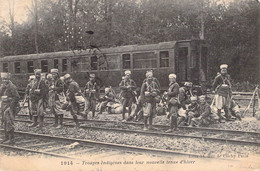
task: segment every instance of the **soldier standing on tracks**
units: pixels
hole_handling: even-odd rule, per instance
[[[213,91],[215,91],[215,101],[218,112],[219,122],[223,122],[221,120],[222,118],[221,113],[221,109],[223,108],[225,112],[225,116],[227,121],[229,121],[230,120],[229,109],[232,93],[231,89],[230,76],[231,75],[227,74],[227,69],[228,65],[226,64],[222,64],[221,66],[220,64],[221,73],[216,76],[213,83]]]
[[[76,128],[79,128],[80,125],[78,121],[77,114],[79,114],[79,106],[76,100],[76,96],[82,95],[80,88],[77,82],[76,82],[71,78],[70,74],[66,74],[64,77],[64,81],[67,87],[66,97],[70,104],[70,111],[76,124]]]
[[[19,99],[19,95],[17,89],[17,88],[10,80],[10,73],[1,73],[2,83],[0,89],[0,94],[2,102],[1,107],[1,112],[5,135],[5,137],[2,143],[7,143],[14,144],[14,128],[15,130],[14,123],[14,118],[16,114],[18,106]]]
[[[136,83],[130,78],[131,76],[131,72],[130,70],[126,70],[125,73],[125,79],[124,79],[120,82],[119,86],[122,92],[121,91],[121,95],[123,98],[123,107],[122,116],[122,120],[125,120],[125,115],[126,107],[128,107],[128,117],[129,117],[131,113],[131,109],[132,103],[135,97],[135,95],[134,91],[136,87]]]
[[[149,70],[146,74],[146,81],[142,84],[141,91],[140,95],[142,100],[140,101],[144,101],[146,104],[144,108],[144,130],[153,129],[152,124],[152,119],[156,112],[156,96],[160,93],[159,86],[154,80],[153,73],[150,71]],[[149,127],[147,127],[147,123],[149,117]]]
[[[176,81],[176,75],[174,74],[169,74],[169,83],[170,81],[168,92],[167,91],[168,99],[168,105],[169,113],[168,117],[170,117],[170,129],[167,130],[166,133],[169,133],[173,131],[173,127],[175,131],[176,130],[178,129],[178,119],[177,121],[178,116],[178,112],[179,102],[178,98],[179,92],[179,85]]]
[[[28,100],[28,106],[29,114],[29,118],[31,121],[33,117],[32,110],[31,100],[29,96],[29,95],[31,91],[35,77],[35,75],[31,75],[30,77],[29,75],[29,78],[25,93],[26,97],[24,98]]]
[[[48,88],[44,80],[41,79],[41,69],[35,69],[34,71],[35,75],[35,79],[33,82],[32,87],[30,93],[30,97],[32,104],[33,123],[30,125],[28,126],[30,127],[34,127],[38,125],[38,123],[37,121],[39,116],[39,123],[40,121],[39,127],[42,128],[43,124],[45,108],[44,102],[46,101],[48,93]]]
[[[92,118],[96,117],[95,116],[96,104],[97,96],[99,89],[98,91],[98,86],[95,80],[95,74],[90,74],[90,79],[87,83],[85,87],[85,91],[84,93],[88,100],[89,101],[86,113],[86,116],[88,116],[88,111],[92,111]]]
[[[65,97],[63,92],[64,88],[64,84],[62,80],[60,78],[59,74],[58,69],[51,69],[51,72],[53,80],[52,83],[49,88],[50,95],[52,96],[52,112],[54,113],[55,119],[54,127],[58,128],[62,128],[63,126],[63,120],[64,112],[62,109],[62,104],[65,103]],[[60,125],[58,125],[58,120],[60,120]]]

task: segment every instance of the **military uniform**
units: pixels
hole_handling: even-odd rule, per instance
[[[89,80],[86,85],[85,88],[85,93],[84,91],[85,96],[88,100],[89,103],[88,104],[87,110],[89,110],[86,112],[91,111],[92,111],[92,117],[95,117],[96,104],[97,96],[99,89],[98,91],[98,86],[95,80],[94,81],[95,76],[94,74],[90,74],[90,77],[94,79],[93,80]]]
[[[6,143],[10,143],[13,144],[14,142],[14,128],[15,130],[14,124],[14,120],[16,113],[18,109],[19,103],[19,95],[16,86],[9,80],[7,84],[3,83],[0,88],[0,94],[2,102],[1,105],[1,112],[3,125],[5,134],[5,139],[1,142],[6,142],[9,138],[9,142]],[[10,75],[9,73],[1,73],[1,78],[7,78],[9,79]]]
[[[232,94],[231,90],[230,75],[229,75],[226,73],[219,73],[215,78],[213,84],[213,89],[216,93],[215,96],[215,100],[216,106],[218,110],[219,121],[221,121],[222,116],[221,115],[221,109],[223,108],[225,112],[225,116],[228,121],[230,118],[230,116],[228,111],[230,104]],[[227,65],[225,64],[224,64],[220,66],[221,70],[225,70],[227,69]]]
[[[53,113],[55,117],[55,121],[54,126],[58,128],[61,128],[63,125],[63,121],[64,111],[62,108],[62,106],[65,102],[66,101],[65,96],[63,90],[64,92],[64,85],[63,81],[59,78],[58,69],[51,69],[51,73],[54,75],[50,85],[49,88],[49,98],[51,98],[50,102],[51,101],[52,101],[50,105]],[[58,127],[58,120],[60,120],[60,124]]]
[[[28,103],[29,117],[30,120],[34,119],[33,118],[32,109],[31,100],[29,96],[30,93],[32,88],[35,77],[34,75],[31,75],[28,81],[27,87],[26,88],[25,93],[27,97]]]
[[[160,91],[159,88],[158,84],[152,79],[152,73],[150,72],[148,72],[146,81],[142,84],[141,91],[140,95],[142,100],[141,101],[143,100],[145,104],[145,106],[143,110],[144,120],[144,130],[147,130],[147,123],[149,117],[149,129],[152,129],[152,121],[153,117],[156,113],[156,99]]]
[[[100,114],[102,114],[103,110],[106,108],[108,103],[110,102],[114,102],[115,100],[115,94],[111,92],[110,88],[106,88],[105,91],[105,95],[102,99],[102,101],[100,105],[99,115]],[[111,113],[111,108],[108,108],[108,113]]]
[[[174,79],[174,81],[171,81],[169,84],[168,93],[167,91],[168,99],[168,107],[169,113],[168,118],[169,116],[171,120],[170,123],[170,129],[165,132],[171,132],[174,126],[176,130],[178,126],[178,115],[179,101],[178,97],[179,93],[179,85],[176,81],[176,75],[174,74],[170,74],[169,77],[169,79]]]
[[[80,114],[80,104],[82,104],[78,101],[77,101],[76,97],[80,97],[82,95],[78,83],[71,79],[71,76],[68,74],[64,75],[65,83],[67,86],[67,90],[66,94],[67,100],[68,100],[70,104],[70,108],[69,108],[74,120],[76,124],[76,127],[79,127],[79,123],[78,121],[77,114]]]
[[[198,112],[199,103],[198,105],[197,101],[196,101],[192,102],[192,103],[188,105],[186,112],[186,125],[190,125],[192,120],[192,118],[196,118],[200,116]]]
[[[121,95],[123,98],[123,104],[122,119],[125,119],[125,112],[127,106],[128,108],[128,117],[129,117],[131,113],[131,109],[132,103],[134,99],[135,96],[134,91],[136,87],[136,83],[130,78],[126,78],[124,79],[120,82],[119,86],[121,90]],[[125,73],[126,75],[130,75],[131,73],[130,71],[126,71]]]
[[[193,117],[192,120],[192,124],[190,125],[195,126],[208,126],[211,122],[212,121],[211,118],[211,109],[209,104],[205,103],[206,104],[199,104],[198,108],[197,109],[197,115],[198,113],[199,117]]]
[[[47,101],[48,92],[48,88],[45,81],[40,78],[36,76],[32,84],[32,87],[30,92],[29,95],[32,103],[30,104],[33,106],[31,106],[33,117],[33,124],[29,125],[29,127],[33,127],[38,125],[38,117],[39,119],[40,125],[38,126],[42,127],[43,125],[44,115],[46,110],[46,106],[45,102]],[[41,71],[37,69],[35,70],[35,74],[39,74]]]

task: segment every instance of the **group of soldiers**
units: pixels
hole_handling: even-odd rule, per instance
[[[170,119],[170,128],[165,132],[171,132],[177,129],[181,122],[188,126],[207,126],[215,120],[222,122],[225,118],[228,122],[231,118],[230,112],[230,107],[232,103],[231,94],[232,96],[231,88],[230,77],[227,73],[227,64],[220,65],[221,70],[216,77],[213,84],[213,88],[215,93],[214,101],[218,113],[214,114],[211,107],[206,101],[206,96],[202,95],[198,97],[192,93],[192,83],[185,82],[184,87],[180,87],[176,80],[176,74],[169,74],[169,87],[167,92],[164,92],[162,98],[160,95],[160,86],[159,82],[153,75],[153,71],[149,69],[146,73],[146,77],[143,81],[139,97],[136,91],[137,87],[135,82],[131,77],[131,70],[125,71],[125,75],[119,85],[121,92],[120,92],[122,108],[122,121],[129,121],[137,117],[142,113],[144,125],[144,130],[154,129],[152,125],[154,117],[161,111],[166,114],[168,119]],[[62,78],[59,74],[58,69],[51,69],[50,73],[46,76],[42,76],[41,69],[35,69],[33,76],[30,76],[26,91],[26,96],[28,100],[29,115],[32,122],[29,126],[43,128],[44,116],[48,107],[55,117],[54,126],[57,128],[63,128],[63,119],[65,111],[69,111],[73,117],[76,127],[79,127],[78,115],[82,113],[86,118],[91,111],[94,118],[97,107],[97,101],[100,101],[99,110],[100,115],[106,108],[108,113],[113,113],[108,104],[115,101],[115,94],[111,88],[105,88],[105,94],[102,98],[100,95],[100,87],[96,81],[95,74],[90,74],[89,80],[86,84],[82,92],[77,82],[72,79],[70,74],[65,74]],[[0,94],[2,103],[1,108],[2,122],[5,132],[5,138],[2,142],[14,143],[14,116],[16,115],[19,104],[19,95],[16,86],[11,82],[9,73],[1,73],[2,84],[0,90]],[[131,110],[134,102],[136,106],[135,111]],[[222,116],[221,111],[224,108],[225,117]],[[128,117],[126,118],[125,114],[128,110]],[[240,119],[237,115],[231,112],[236,117]]]

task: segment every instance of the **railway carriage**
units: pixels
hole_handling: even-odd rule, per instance
[[[12,80],[20,90],[24,90],[26,86],[29,75],[32,75],[35,68],[41,68],[43,72],[49,72],[51,68],[58,68],[61,75],[69,72],[82,88],[86,84],[89,73],[95,73],[103,82],[105,87],[106,86],[118,87],[125,70],[132,70],[132,77],[140,87],[145,76],[145,72],[149,69],[153,70],[155,76],[160,82],[162,89],[167,89],[168,85],[168,73],[175,73],[177,76],[177,81],[181,83],[186,81],[190,81],[197,85],[205,84],[207,82],[208,68],[207,60],[208,56],[208,44],[203,40],[183,40],[179,41],[162,42],[157,44],[141,45],[134,45],[122,46],[100,49],[90,49],[79,51],[67,51],[47,53],[12,56],[7,56],[0,59],[1,64],[0,69],[1,72],[8,72],[12,73]]]

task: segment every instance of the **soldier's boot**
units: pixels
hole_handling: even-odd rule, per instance
[[[174,131],[179,130],[178,127],[178,121],[177,116],[173,116],[174,130],[176,130]]]
[[[151,130],[156,130],[152,125],[152,123],[153,117],[151,116],[149,116],[149,124],[148,129]]]
[[[231,121],[230,114],[229,116],[229,111],[227,107],[224,108],[224,109],[226,120],[227,121]]]
[[[29,113],[29,118],[31,122],[33,119],[33,115]]]
[[[185,122],[185,117],[180,117],[179,121],[177,118],[177,123],[178,127],[184,120]]]
[[[146,131],[148,130],[147,121],[148,121],[148,117],[146,116],[144,116],[144,126],[143,130]]]
[[[189,116],[188,115],[187,126],[191,125],[191,122],[192,118],[193,117]]]
[[[92,118],[96,117],[95,116],[95,110],[93,110],[92,113]]]
[[[34,127],[38,125],[37,119],[38,121],[38,116],[33,116],[33,123],[28,126],[30,127]]]
[[[169,133],[173,132],[174,122],[173,116],[171,116],[170,123],[170,128],[164,132]]]
[[[102,113],[105,108],[106,107],[101,106],[100,109],[99,113],[97,114],[102,114]]]
[[[11,130],[9,134],[10,143],[8,144],[13,145],[15,144],[14,137],[14,130]]]
[[[124,107],[123,106],[122,115],[122,120],[125,120],[125,112],[126,108]]]
[[[129,116],[126,120],[126,121],[130,121],[134,119],[134,116]]]
[[[55,123],[51,126],[56,127],[58,126],[58,115],[55,115],[55,119],[54,117],[55,121]]]
[[[59,117],[60,119],[60,123],[56,128],[58,129],[63,128],[63,115],[62,113]]]
[[[219,116],[219,123],[224,123],[222,120],[223,118],[221,114],[221,109],[218,109],[217,112],[218,118]]]
[[[5,136],[4,140],[1,141],[1,143],[3,143],[9,140],[9,136],[7,131],[5,131]]]
[[[75,122],[75,128],[77,128],[77,130],[80,126],[80,125],[78,121],[77,115],[73,115],[73,118]]]
[[[39,116],[39,125],[37,127],[41,129],[43,128],[43,126],[44,116]]]

